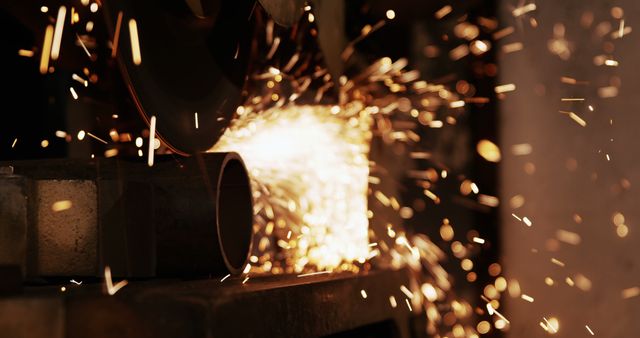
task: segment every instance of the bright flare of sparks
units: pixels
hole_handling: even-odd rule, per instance
[[[369,165],[368,159],[371,117],[363,111],[361,103],[353,103],[341,109],[338,113],[329,106],[291,106],[270,109],[262,112],[246,112],[237,118],[212,151],[236,151],[242,156],[254,182],[259,187],[254,194],[258,222],[268,223],[273,222],[277,225],[271,244],[277,244],[291,261],[295,272],[302,272],[307,267],[332,270],[352,267],[351,262],[365,260],[369,253],[368,221],[367,216],[367,196]],[[269,237],[270,227],[263,224]]]

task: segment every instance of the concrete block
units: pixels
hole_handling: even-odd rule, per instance
[[[95,181],[89,180],[37,180],[35,184],[35,220],[37,224],[37,275],[46,276],[79,275],[95,275],[97,263],[97,247],[98,237],[96,225],[98,221],[97,189]]]

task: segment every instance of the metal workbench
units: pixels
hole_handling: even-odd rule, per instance
[[[65,292],[60,286],[26,287],[21,294],[0,298],[0,336],[13,338],[42,337],[60,338],[87,337],[97,338],[104,337],[181,337],[185,338],[216,337],[414,337],[420,324],[413,319],[414,315],[406,305],[399,287],[409,283],[409,272],[405,269],[394,271],[377,271],[366,274],[347,274],[303,276],[274,276],[252,277],[243,285],[243,277],[229,278],[221,282],[219,278],[192,281],[158,280],[131,282],[112,297],[106,294],[101,282],[79,285],[65,283]],[[395,308],[391,306],[389,299],[392,295],[398,300]],[[361,290],[366,290],[367,298],[362,297]]]

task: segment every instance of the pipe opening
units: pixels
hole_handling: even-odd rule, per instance
[[[217,208],[217,231],[222,254],[226,264],[232,274],[237,274],[241,272],[246,262],[250,250],[253,221],[253,206],[249,177],[242,161],[236,155],[228,160],[223,166],[218,187]]]

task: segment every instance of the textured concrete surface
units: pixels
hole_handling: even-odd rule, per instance
[[[95,275],[97,265],[97,202],[97,191],[95,181],[85,180],[40,180],[35,182],[37,203],[36,221],[37,225],[37,267],[40,275]]]

